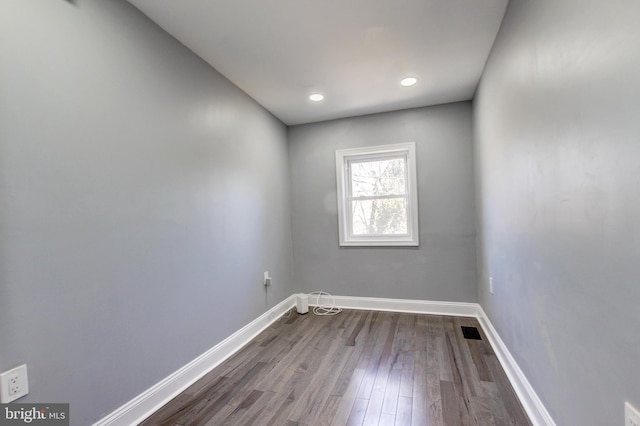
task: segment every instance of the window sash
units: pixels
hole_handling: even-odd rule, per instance
[[[347,195],[349,198],[364,197],[362,196],[353,196],[353,169],[352,165],[355,163],[369,163],[375,161],[401,159],[404,163],[404,192],[401,194],[385,194],[384,197],[387,197],[397,195],[404,195],[408,194],[408,159],[407,155],[399,155],[392,153],[387,153],[386,155],[376,156],[373,154],[366,155],[365,158],[352,159],[350,158],[346,159],[345,163],[347,168],[346,172],[348,177],[347,182]]]
[[[402,237],[408,237],[411,232],[409,217],[409,204],[407,196],[394,196],[390,197],[368,197],[363,201],[386,199],[404,199],[405,201],[404,205],[407,215],[407,232],[401,233],[355,233],[354,228],[354,224],[355,218],[352,211],[351,216],[347,220],[348,230],[350,238],[367,238],[371,237],[378,238],[393,237],[397,238]],[[363,198],[351,198],[350,205],[353,205],[353,201],[361,201]]]

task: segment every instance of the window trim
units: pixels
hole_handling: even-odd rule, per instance
[[[416,150],[414,141],[394,144],[336,150],[336,170],[339,240],[339,246],[419,246],[419,227]],[[349,163],[358,160],[393,158],[405,157],[407,192],[407,225],[408,233],[400,235],[353,235],[351,231],[352,218],[351,209],[351,183],[349,167]]]

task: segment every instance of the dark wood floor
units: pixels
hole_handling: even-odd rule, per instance
[[[531,425],[492,349],[475,319],[414,314],[347,310],[336,316],[322,317],[292,313],[271,326],[241,350],[142,423],[142,425],[432,425]],[[468,340],[463,337],[461,326],[479,327],[482,340]]]

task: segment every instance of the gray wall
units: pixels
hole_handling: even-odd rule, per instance
[[[139,394],[293,293],[286,130],[284,125],[123,0],[3,0],[0,4],[0,322],[0,372],[22,363],[28,363],[31,394],[19,402],[70,402],[73,425],[87,425]],[[275,284],[268,295],[262,285],[262,271],[270,269]]]
[[[640,1],[555,0],[512,0],[486,69],[474,105],[474,121],[478,218],[479,300],[558,425],[622,425],[625,399],[640,407],[640,383],[637,364],[640,359],[640,220],[640,117],[638,103],[640,96]],[[488,294],[487,277],[493,275],[495,292]]]
[[[471,110],[471,103],[459,103],[292,127],[288,130],[292,189],[292,209],[295,282],[301,291],[323,290],[338,295],[472,302],[476,302],[475,226]],[[418,167],[420,248],[383,248],[339,247],[336,192],[335,149],[388,144],[409,141],[416,142]]]

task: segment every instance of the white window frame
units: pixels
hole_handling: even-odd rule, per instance
[[[419,246],[419,231],[418,200],[416,160],[416,151],[414,142],[368,147],[336,150],[336,168],[339,233],[339,246]],[[351,203],[353,199],[351,192],[351,184],[349,164],[355,161],[371,160],[372,161],[400,157],[405,158],[405,180],[407,187],[407,234],[387,235],[354,235],[352,229],[352,212]]]

